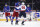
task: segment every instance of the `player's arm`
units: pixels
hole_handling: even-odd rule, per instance
[[[28,11],[30,10],[26,8],[27,12]]]
[[[31,6],[29,10],[30,12],[31,10]]]
[[[14,9],[16,9],[16,11],[20,11],[21,9],[19,5],[19,7]]]
[[[29,10],[28,10],[26,6],[26,11],[24,12],[28,13]]]
[[[21,6],[20,4],[18,11],[21,11]]]

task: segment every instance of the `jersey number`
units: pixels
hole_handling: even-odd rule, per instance
[[[25,9],[25,6],[22,6],[22,9]]]

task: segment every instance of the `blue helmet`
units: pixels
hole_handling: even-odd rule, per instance
[[[17,2],[16,4],[15,2],[15,6],[19,6],[19,3],[21,2]]]
[[[5,6],[7,6],[7,3],[5,3]]]

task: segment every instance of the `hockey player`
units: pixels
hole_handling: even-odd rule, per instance
[[[6,2],[3,10],[5,13],[6,18],[6,22],[8,22],[8,15],[11,21],[10,9],[10,8],[7,4]]]
[[[26,10],[27,17],[28,16],[31,16],[30,12],[31,12],[31,8],[28,4]],[[31,17],[30,18],[28,17],[29,21],[31,21]]]
[[[21,2],[23,3],[19,6],[20,10],[21,8],[19,16],[21,19],[22,14],[24,18],[22,22],[22,24],[23,26],[26,19],[26,15],[25,10],[26,12],[26,6],[24,2]]]
[[[14,24],[18,24],[18,17],[19,13],[18,15],[19,10],[18,12],[19,8],[19,3],[17,3],[19,2],[15,3],[15,10],[14,8],[12,19],[11,23],[13,26],[13,21],[15,16],[16,18],[16,23]]]

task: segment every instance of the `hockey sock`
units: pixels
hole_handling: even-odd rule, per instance
[[[16,23],[18,23],[18,18],[16,16]]]
[[[9,16],[9,17],[11,21],[11,16]]]
[[[7,15],[6,17],[7,22],[8,20]]]
[[[13,16],[11,22],[13,22],[14,17]]]

